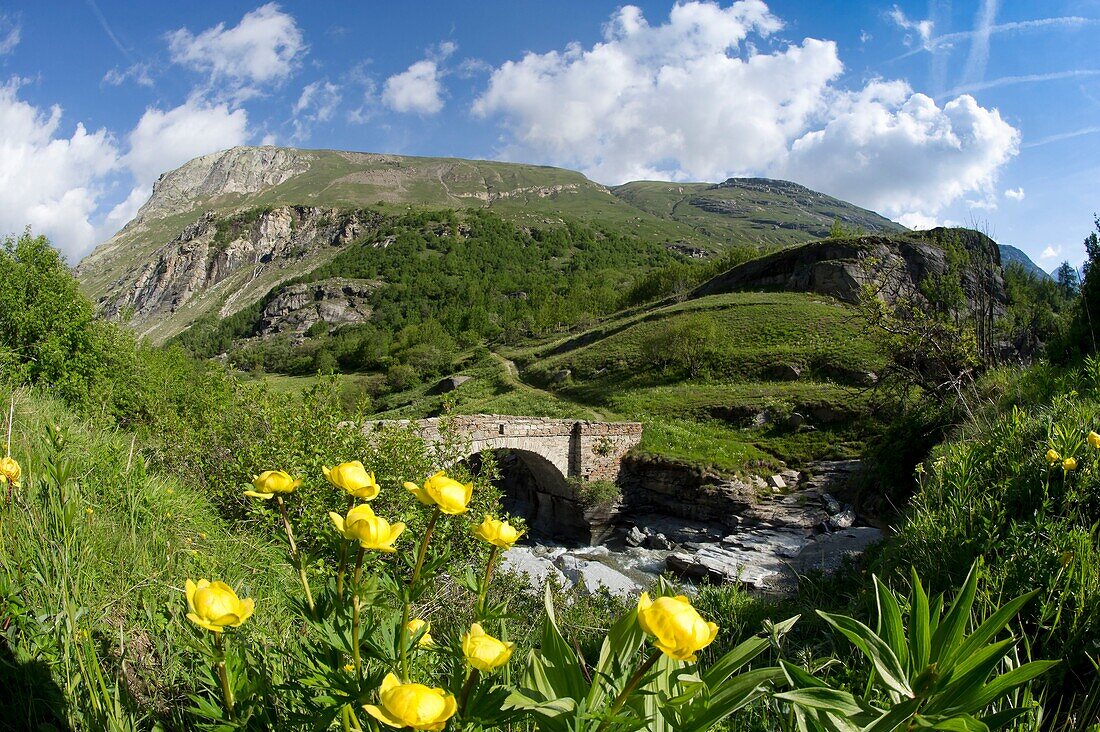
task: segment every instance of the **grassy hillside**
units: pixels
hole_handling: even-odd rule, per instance
[[[611,189],[615,195],[639,209],[666,220],[682,223],[719,245],[785,246],[827,236],[835,222],[846,230],[870,233],[905,231],[903,227],[873,212],[786,181],[751,178],[732,178],[721,184],[644,181],[627,183]]]
[[[639,453],[732,473],[777,467],[780,462],[851,456],[858,450],[866,426],[855,425],[867,416],[867,383],[884,361],[850,307],[828,298],[790,293],[736,293],[636,309],[565,337],[529,341],[500,349],[502,354],[469,355],[458,371],[474,378],[447,395],[432,394],[432,382],[394,391],[376,390],[372,407],[381,418],[413,418],[438,415],[446,409],[459,413],[533,414],[597,420],[640,420],[646,427]],[[357,376],[344,376],[350,386]]]
[[[266,147],[239,148],[198,158],[163,176],[136,218],[82,261],[76,271],[85,293],[111,313],[118,302],[164,300],[151,322],[141,311],[133,322],[138,331],[158,342],[185,329],[210,312],[232,315],[281,283],[303,277],[332,260],[342,249],[328,245],[307,247],[309,253],[251,254],[247,245],[222,262],[215,251],[211,259],[191,261],[196,239],[177,239],[204,214],[215,215],[217,225],[232,228],[232,221],[251,212],[292,206],[381,215],[388,220],[410,212],[487,210],[521,230],[569,230],[580,226],[634,242],[639,249],[668,249],[684,256],[710,256],[729,251],[757,252],[826,235],[835,220],[851,230],[899,230],[898,226],[873,213],[787,182],[740,178],[715,185],[636,182],[610,190],[573,171],[552,167],[485,161]],[[198,286],[161,292],[156,284],[165,271],[182,272],[186,282],[199,282]],[[623,264],[625,275],[641,274],[635,265]],[[370,230],[343,245],[371,238]],[[160,260],[154,272],[142,269]],[[207,278],[212,270],[228,274]],[[231,242],[217,241],[222,251]],[[291,249],[301,252],[301,241]]]

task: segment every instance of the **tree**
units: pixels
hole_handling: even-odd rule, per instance
[[[1080,280],[1076,270],[1068,261],[1062,263],[1055,273],[1055,281],[1062,295],[1067,298],[1074,298],[1079,294],[1080,288]],[[1097,235],[1091,234],[1094,238]]]

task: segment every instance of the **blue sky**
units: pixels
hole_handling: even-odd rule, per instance
[[[564,165],[609,185],[637,178],[717,181],[734,174],[785,177],[882,212],[909,225],[976,224],[1004,243],[1019,246],[1045,268],[1083,258],[1082,242],[1100,205],[1100,64],[1093,49],[1100,34],[1100,0],[1061,2],[805,2],[639,3],[571,2],[385,3],[44,1],[0,4],[0,232],[20,232],[27,224],[51,237],[74,262],[123,225],[146,198],[157,175],[198,155],[238,144],[272,144],[412,154],[488,158]]]

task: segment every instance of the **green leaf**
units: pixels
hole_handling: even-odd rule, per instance
[[[685,714],[684,725],[678,728],[687,731],[708,730],[730,715],[754,701],[765,693],[768,688],[784,679],[783,671],[775,666],[746,672],[726,681],[715,692],[705,704],[698,704],[699,710],[688,718]]]
[[[881,581],[878,577],[874,576],[878,617],[878,624],[877,633],[882,638],[897,657],[901,669],[905,670],[908,666],[909,656],[901,614],[900,608],[894,595]]]
[[[792,664],[780,658],[780,665],[790,685],[795,688],[829,688],[827,684],[801,667]]]
[[[861,732],[892,732],[902,726],[911,719],[922,703],[923,699],[909,699],[893,706],[887,711],[872,722],[862,728]]]
[[[966,658],[976,650],[994,637],[1016,616],[1020,609],[1037,594],[1038,589],[1009,601],[981,624],[971,635],[964,640],[958,651],[958,658]]]
[[[764,637],[753,637],[743,642],[723,656],[701,675],[703,680],[710,688],[715,688],[743,666],[753,660],[769,647],[772,639]],[[799,615],[774,625],[774,631],[780,636],[790,630],[799,617]]]
[[[964,661],[964,665],[958,666],[946,681],[946,685],[932,698],[926,710],[929,714],[936,713],[952,714],[978,712],[986,705],[976,705],[975,701],[989,675],[1002,661],[1014,641],[1010,639],[986,647]]]
[[[984,708],[1012,690],[1045,673],[1054,666],[1058,665],[1062,661],[1034,661],[1021,666],[997,677],[984,687],[979,694],[975,704],[980,707]]]
[[[936,730],[944,730],[948,732],[989,732],[989,727],[983,722],[969,715],[960,715],[955,717],[934,721],[926,718],[922,721],[929,723],[928,728]]]
[[[862,623],[850,617],[817,611],[820,616],[845,636],[871,660],[876,672],[888,688],[904,696],[912,698],[913,694],[904,671],[897,657],[886,643],[868,627]]]
[[[928,598],[917,574],[915,568],[911,568],[912,593],[910,603],[910,667],[913,672],[919,672],[928,666],[930,656],[930,611]]]
[[[773,697],[804,707],[832,712],[849,717],[863,713],[865,709],[850,692],[824,687],[797,689],[777,694]]]
[[[931,646],[931,659],[939,663],[941,667],[955,655],[968,622],[975,597],[977,585],[978,566],[976,562],[971,568],[961,590],[957,595],[947,614],[933,635]]]

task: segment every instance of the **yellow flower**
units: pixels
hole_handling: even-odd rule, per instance
[[[9,456],[0,458],[0,478],[4,479],[12,486],[17,487],[20,485],[21,467],[15,459]]]
[[[1100,449],[1100,434],[1094,431],[1090,431],[1087,437],[1088,444],[1092,447],[1096,449]]]
[[[647,593],[643,593],[639,599],[638,610],[638,621],[643,631],[655,638],[654,645],[668,656],[678,661],[694,661],[696,652],[708,646],[716,636],[719,627],[714,623],[705,621],[691,605],[687,597],[683,596],[671,597],[660,597],[652,601]]]
[[[405,626],[410,638],[414,636],[423,628],[424,632],[420,637],[417,643],[418,647],[434,647],[435,643],[430,634],[430,623],[418,618],[409,621]]]
[[[350,673],[354,671],[354,665],[350,664],[344,664],[343,669],[344,671]]]
[[[1071,457],[1062,461],[1062,466],[1064,471],[1074,471],[1077,467],[1077,462],[1075,458]]]
[[[389,673],[384,679],[379,690],[380,706],[364,704],[363,709],[373,717],[388,726],[400,729],[407,727],[414,729],[436,732],[443,729],[448,721],[456,712],[457,706],[454,696],[439,688],[431,688],[418,683],[402,683],[393,673]]]
[[[197,584],[188,579],[185,585],[185,592],[189,608],[188,619],[203,628],[215,632],[221,632],[225,626],[238,627],[254,613],[254,601],[250,598],[241,601],[234,591],[227,585],[220,581],[211,582],[201,578]]]
[[[1052,448],[1047,451],[1045,456],[1047,461],[1051,466],[1057,463],[1062,459],[1059,453]]]
[[[383,552],[392,553],[396,551],[392,544],[405,529],[405,524],[400,522],[391,525],[386,519],[376,516],[368,504],[361,504],[350,509],[345,517],[335,512],[329,512],[329,516],[339,533],[347,539],[357,541],[363,549],[375,549]]]
[[[85,510],[87,517],[90,518],[92,517],[94,513],[94,509],[91,507],[87,507]]]
[[[461,637],[461,644],[463,653],[468,663],[473,667],[482,671],[491,672],[507,663],[511,657],[515,644],[508,642],[503,642],[492,636],[486,634],[480,624],[474,622],[468,632]]]
[[[353,461],[340,464],[333,468],[322,467],[325,478],[333,485],[346,491],[350,496],[368,501],[372,500],[378,496],[380,489],[373,472],[368,473],[360,461]]]
[[[422,487],[410,482],[404,483],[404,487],[412,493],[423,504],[437,506],[441,512],[451,515],[457,515],[466,512],[470,500],[472,496],[473,484],[462,484],[446,475],[445,471],[439,471],[426,480]]]
[[[475,536],[490,544],[505,550],[511,548],[521,536],[522,532],[518,531],[507,522],[495,519],[486,514],[482,523],[473,530]]]
[[[253,477],[254,490],[245,491],[245,496],[266,500],[271,499],[276,494],[290,493],[302,483],[301,479],[295,479],[283,470],[274,471],[268,470]]]

